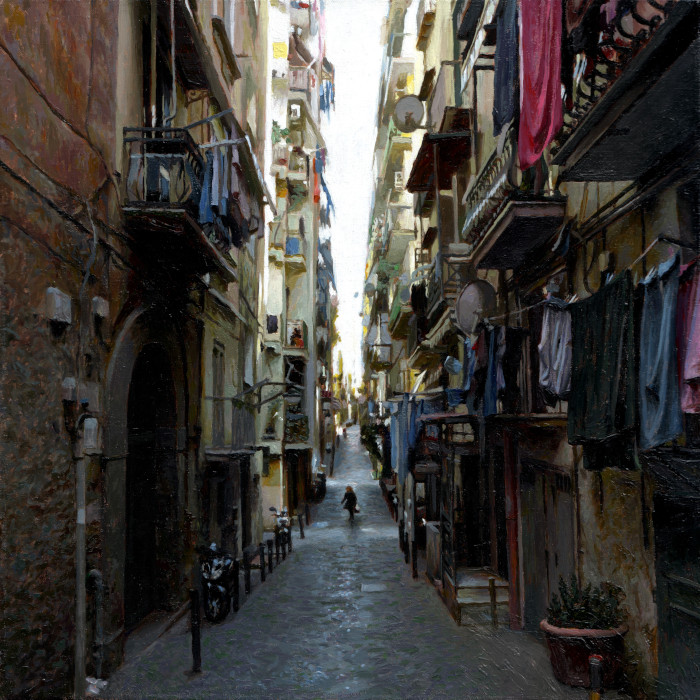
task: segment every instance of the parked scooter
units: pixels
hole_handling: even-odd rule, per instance
[[[283,508],[279,513],[275,507],[270,507],[269,510],[273,513],[276,520],[275,527],[275,535],[278,536],[281,544],[288,546],[290,541],[290,536],[289,536],[291,524],[291,518],[286,507]]]
[[[204,610],[206,619],[212,622],[219,622],[226,618],[230,610],[234,573],[234,559],[227,554],[219,551],[216,544],[212,543],[209,548],[202,555],[200,559],[203,593]]]

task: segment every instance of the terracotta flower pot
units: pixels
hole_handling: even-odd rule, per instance
[[[623,625],[615,629],[604,630],[569,628],[561,628],[550,624],[545,620],[541,620],[540,627],[545,634],[550,654],[550,659],[555,677],[561,682],[571,686],[590,687],[589,656],[593,654],[600,655],[603,659],[603,684],[605,689],[618,687],[620,681],[624,640],[628,627]]]

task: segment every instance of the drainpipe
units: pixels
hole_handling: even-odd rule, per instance
[[[151,126],[156,127],[156,100],[157,92],[156,88],[157,70],[157,0],[150,0],[150,30],[151,34],[150,53],[150,97],[149,97],[151,112]]]
[[[80,432],[91,414],[83,412],[71,432],[71,442],[75,467],[76,511],[76,599],[75,622],[74,683],[74,694],[77,699],[85,696],[86,612],[86,486],[85,445]],[[85,346],[85,338],[90,320],[90,310],[87,297],[87,287],[92,267],[96,259],[98,240],[97,232],[92,218],[90,204],[86,202],[86,211],[92,225],[93,237],[92,248],[79,293],[80,324],[79,335],[79,349],[76,375],[77,379],[78,403],[80,403],[81,373],[81,361]]]
[[[176,72],[175,22],[175,0],[170,0],[170,37],[171,59],[172,87],[172,93],[171,114],[164,120],[165,126],[171,126],[175,118],[177,111],[177,95]]]
[[[95,645],[96,649],[94,654],[95,664],[95,677],[99,679],[102,674],[102,667],[104,655],[104,626],[103,621],[104,615],[103,608],[104,586],[102,573],[98,569],[93,569],[89,572],[88,577],[93,583],[95,590]]]
[[[86,585],[85,581],[86,563],[86,540],[85,531],[86,495],[86,479],[84,455],[81,439],[76,439],[74,445],[79,448],[75,458],[76,484],[76,574],[75,653],[74,694],[75,698],[83,698],[85,694],[85,682],[86,676],[85,665],[86,643],[85,635],[86,615]]]

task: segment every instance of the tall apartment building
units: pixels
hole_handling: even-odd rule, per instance
[[[198,546],[214,541],[238,552],[262,533],[260,477],[263,467],[253,428],[259,326],[256,312],[268,200],[259,165],[264,154],[266,58],[253,49],[266,39],[266,4],[253,0],[214,1],[148,0],[143,2],[11,4],[3,9],[0,31],[4,107],[0,121],[0,226],[2,230],[2,478],[0,484],[1,694],[82,695],[85,675],[106,676],[122,661],[127,634],[156,612],[177,610],[196,578]]]
[[[627,611],[625,682],[638,696],[698,694],[696,619],[700,611],[697,513],[698,407],[694,392],[698,380],[687,358],[698,356],[692,329],[699,310],[687,298],[696,283],[695,261],[698,253],[697,98],[698,3],[685,1],[608,3],[514,0],[422,0],[411,9],[418,12],[413,92],[423,101],[426,115],[405,184],[414,197],[415,241],[428,267],[417,275],[405,261],[396,275],[410,290],[388,309],[392,358],[406,358],[406,381],[381,382],[371,360],[384,344],[369,335],[365,347],[370,369],[365,384],[373,419],[389,423],[401,530],[411,551],[425,547],[427,571],[457,621],[490,621],[488,578],[495,582],[497,617],[515,629],[537,630],[561,577],[622,587]],[[385,260],[385,247],[374,233],[366,292],[377,296],[374,255]],[[664,378],[651,374],[648,352],[654,355]],[[664,288],[665,326],[655,296]],[[456,308],[460,293],[469,286],[471,298]],[[470,322],[457,324],[459,311],[469,310]]]
[[[293,513],[310,498],[313,474],[320,468],[323,459],[319,428],[321,395],[320,378],[331,376],[325,366],[327,345],[319,338],[323,333],[317,309],[318,292],[328,290],[327,275],[319,276],[320,230],[328,225],[332,204],[324,178],[327,153],[321,126],[332,105],[334,86],[333,66],[326,57],[322,4],[278,0],[271,3],[269,19],[271,54],[268,76],[269,107],[267,124],[271,136],[269,178],[270,190],[275,192],[277,215],[270,223],[268,234],[265,320],[262,374],[270,380],[262,395],[265,403],[259,418],[260,444],[267,454],[263,486],[266,513],[269,507],[287,507]]]

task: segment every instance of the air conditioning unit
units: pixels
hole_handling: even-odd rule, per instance
[[[403,172],[398,171],[394,173],[394,190],[404,190],[404,179]]]

